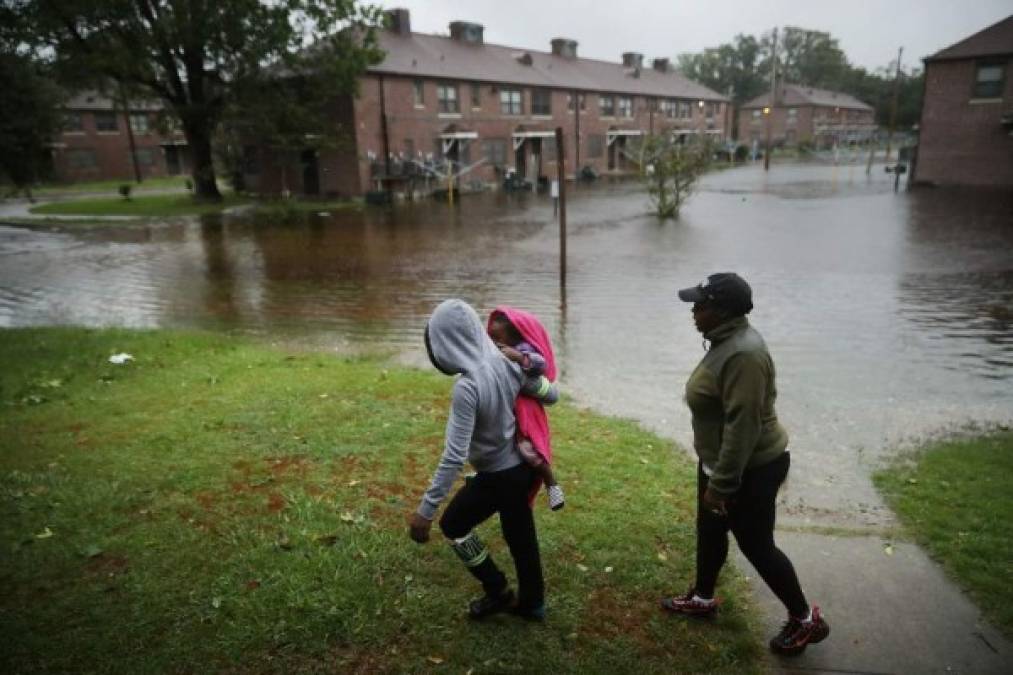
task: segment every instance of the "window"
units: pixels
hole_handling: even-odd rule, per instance
[[[678,101],[679,109],[679,115],[678,115],[680,119],[690,119],[692,116],[692,108],[690,102],[686,101]]]
[[[153,150],[152,148],[136,148],[135,153],[137,161],[140,166],[149,167],[155,164],[155,160]]]
[[[602,158],[604,149],[604,137],[601,135],[590,135],[588,138],[588,159]]]
[[[491,138],[482,140],[482,154],[491,165],[498,166],[505,166],[507,157],[507,143],[506,139],[498,138]]]
[[[148,115],[145,113],[132,113],[130,116],[130,127],[133,132],[137,134],[144,134],[148,132],[149,128],[149,124]]]
[[[74,169],[86,169],[97,168],[98,164],[96,155],[94,151],[90,149],[79,149],[69,149],[66,154],[68,166]]]
[[[600,116],[605,117],[610,117],[615,115],[615,99],[611,96],[599,95],[599,106]]]
[[[1003,85],[1003,64],[989,63],[977,65],[976,76],[972,97],[975,98],[1001,98]]]
[[[455,84],[437,84],[437,91],[438,109],[439,113],[460,113],[460,108],[458,98],[458,90]]]
[[[796,108],[789,108],[787,112],[789,118],[795,118],[797,117],[798,109]]]
[[[532,115],[551,115],[551,91],[544,89],[532,89],[531,112]]]
[[[501,114],[508,115],[519,115],[523,114],[523,106],[522,91],[515,89],[504,89],[500,91]]]
[[[573,94],[567,94],[567,107],[568,111],[573,112],[574,110],[574,105]],[[579,94],[578,97],[580,109],[582,112],[586,110],[586,102],[584,94]]]
[[[82,114],[78,111],[68,111],[64,113],[63,128],[65,132],[82,132],[84,131]]]
[[[473,84],[470,86],[471,96],[471,104],[472,108],[481,108],[481,88],[479,84]]]
[[[632,103],[632,99],[629,97],[618,97],[617,100],[618,113],[620,117],[629,118],[633,116]]]
[[[100,132],[114,132],[118,131],[118,125],[115,112],[109,111],[98,111],[94,113],[96,130]]]
[[[714,103],[707,103],[705,107],[706,118],[711,119],[715,116],[715,109],[716,107]]]
[[[420,107],[424,106],[424,82],[421,80],[415,80],[413,84],[413,90],[414,104],[416,107]]]
[[[761,110],[757,109],[752,111],[752,116],[753,120],[759,120],[761,116]]]

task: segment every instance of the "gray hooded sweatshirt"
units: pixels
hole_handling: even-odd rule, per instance
[[[546,404],[553,404],[559,398],[555,385],[544,387],[544,378],[526,378],[519,366],[503,356],[488,336],[475,310],[463,300],[451,299],[440,304],[432,314],[427,329],[430,354],[435,366],[447,374],[460,374],[453,387],[450,412],[446,427],[444,451],[430,485],[416,511],[425,518],[432,520],[467,460],[479,472],[495,472],[511,468],[523,462],[515,443],[516,424],[514,410],[517,395],[523,392],[531,396],[548,389],[540,398]]]

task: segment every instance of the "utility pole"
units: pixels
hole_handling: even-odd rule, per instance
[[[901,60],[904,47],[900,47],[898,54],[893,92],[891,113],[890,118],[886,151],[886,160],[889,161],[891,152],[891,146],[892,136],[894,132],[897,112],[899,91],[899,84],[901,73]]]
[[[776,63],[778,30],[775,26],[773,33],[771,59],[771,78],[770,101],[769,107],[765,110],[767,118],[766,123],[766,133],[764,159],[764,170],[769,171],[771,147],[771,139],[774,108],[776,97]]]
[[[567,236],[566,215],[566,185],[565,162],[565,147],[562,127],[556,127],[555,138],[557,158],[557,174],[559,194],[559,222],[560,244],[560,285],[565,294],[566,278],[566,240]]]
[[[142,175],[137,154],[134,134],[131,124],[131,117],[129,100],[127,95],[125,87],[121,81],[119,84],[119,92],[126,122],[126,128],[130,153],[136,181],[139,185],[142,181]]]

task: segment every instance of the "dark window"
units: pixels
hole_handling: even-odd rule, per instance
[[[543,89],[532,89],[531,114],[536,115],[551,115],[551,91]]]
[[[457,85],[451,84],[438,84],[437,89],[438,109],[440,113],[460,113],[460,108],[458,98],[458,90]]]
[[[479,84],[472,84],[470,88],[471,94],[471,106],[474,108],[479,108],[481,105],[481,88]]]
[[[686,101],[678,101],[679,112],[678,117],[681,119],[690,119],[692,116],[692,110],[690,102]]]
[[[593,159],[603,157],[604,137],[600,135],[592,135],[588,137],[588,158]]]
[[[1004,64],[994,63],[979,63],[977,66],[973,94],[973,98],[1002,98],[1004,68]]]
[[[523,114],[523,106],[522,91],[515,89],[504,89],[500,91],[501,114],[508,115],[519,115]]]
[[[582,112],[586,110],[586,98],[584,94],[579,94],[578,97],[580,108]],[[570,112],[574,112],[573,98],[573,94],[567,94],[567,107]]]
[[[96,130],[102,132],[113,132],[118,131],[118,127],[117,118],[115,112],[109,111],[98,111],[94,113]]]
[[[615,115],[615,100],[613,96],[599,95],[599,106],[600,116],[605,117],[610,117]]]
[[[65,132],[81,132],[84,130],[83,123],[83,118],[81,112],[77,111],[68,111],[64,113],[64,125],[63,127]]]
[[[94,151],[90,149],[83,149],[79,148],[68,150],[66,155],[68,164],[71,168],[82,169],[96,168],[98,166],[97,157]]]
[[[507,158],[507,140],[500,138],[491,138],[482,140],[482,154],[491,165],[498,166],[505,166]]]
[[[414,105],[419,106],[424,106],[424,82],[421,80],[415,80],[413,83],[413,91]]]

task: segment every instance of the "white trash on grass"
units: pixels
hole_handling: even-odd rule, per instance
[[[127,353],[119,353],[113,355],[109,357],[108,362],[114,364],[121,365],[134,360],[134,358],[131,354]]]

